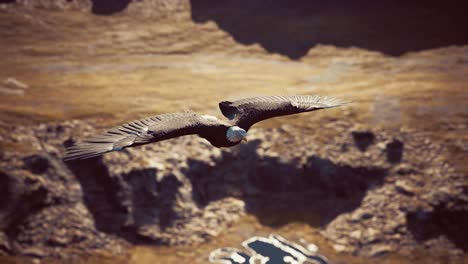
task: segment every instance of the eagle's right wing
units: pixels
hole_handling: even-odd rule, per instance
[[[185,135],[198,134],[209,129],[213,125],[213,121],[210,121],[193,112],[162,114],[135,121],[113,128],[102,134],[92,137],[74,145],[66,148],[66,152],[64,160],[84,159],[101,155],[105,153],[129,147],[150,143]]]

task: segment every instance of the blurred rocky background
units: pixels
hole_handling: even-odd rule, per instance
[[[466,9],[462,1],[301,1],[121,0],[117,1],[83,0],[0,1],[0,251],[2,263],[206,263],[209,252],[218,247],[236,246],[249,237],[273,232],[292,240],[305,239],[318,245],[321,253],[335,263],[461,263],[467,262],[468,183],[466,157],[468,150],[468,42]],[[229,149],[216,149],[200,138],[189,136],[127,150],[87,160],[64,163],[62,159],[65,146],[114,125],[155,114],[188,110],[220,116],[217,102],[264,94],[315,94],[335,96],[354,101],[344,107],[296,116],[283,117],[261,123],[249,132],[248,143]]]

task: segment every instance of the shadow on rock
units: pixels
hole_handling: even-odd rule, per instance
[[[15,237],[17,232],[17,226],[21,224],[23,219],[32,212],[36,212],[47,205],[47,190],[41,186],[34,186],[38,185],[32,182],[26,183],[22,182],[18,179],[11,175],[0,170],[0,193],[2,194],[2,198],[0,202],[0,228],[5,229],[8,236]]]
[[[120,227],[125,225],[126,219],[126,207],[121,203],[121,199],[115,197],[120,189],[118,185],[110,176],[107,168],[103,163],[101,157],[84,160],[80,160],[68,162],[67,164],[69,168],[77,178],[83,190],[83,201],[93,216],[95,223],[97,229],[108,233],[115,233],[119,231]]]
[[[172,225],[172,220],[177,218],[172,208],[181,183],[175,177],[167,176],[158,182],[156,176],[159,172],[154,168],[133,169],[128,172],[111,174],[101,157],[91,159],[68,162],[69,168],[76,176],[82,187],[84,195],[84,202],[93,216],[96,227],[100,231],[117,235],[131,242],[154,242],[139,234],[139,227],[149,224],[158,224],[161,229]]]
[[[159,171],[155,168],[127,169],[119,163],[104,161],[100,158],[69,162],[67,164],[82,186],[85,204],[93,216],[96,228],[100,231],[117,235],[131,242],[160,243],[166,229],[189,221],[184,218],[199,217],[190,213],[208,207],[213,202],[229,197],[234,197],[244,201],[246,211],[256,216],[264,225],[279,226],[292,222],[302,221],[315,226],[325,225],[340,214],[355,209],[360,203],[368,189],[381,184],[387,172],[381,168],[354,167],[344,164],[337,164],[328,159],[312,155],[302,162],[297,159],[287,160],[278,155],[258,154],[260,140],[255,140],[223,152],[214,159],[188,158],[186,167]]]
[[[177,239],[170,238],[174,232],[199,228],[205,209],[209,207],[221,216],[230,212],[225,206],[212,207],[215,202],[228,197],[234,197],[244,202],[246,212],[256,216],[262,224],[275,227],[292,222],[304,222],[314,226],[324,226],[341,214],[358,208],[368,189],[381,184],[387,173],[386,169],[378,167],[362,167],[336,163],[329,159],[314,155],[298,158],[286,158],[261,146],[261,140],[254,140],[246,144],[242,144],[213,156],[211,152],[207,151],[197,156],[170,162],[156,166],[138,165],[148,163],[148,153],[133,157],[124,153],[108,157],[104,161],[101,157],[67,163],[69,168],[77,178],[83,190],[84,202],[93,216],[96,228],[100,231],[119,236],[131,242],[160,243],[185,243],[181,233]]]
[[[465,210],[449,209],[444,206],[439,206],[434,208],[434,211],[430,212],[420,211],[414,212],[407,214],[408,227],[414,238],[419,242],[423,242],[440,236],[444,236],[454,244],[458,248],[463,250],[464,252],[468,252],[468,243],[466,238],[468,237],[468,231],[465,224],[468,222],[468,211]]]
[[[280,157],[261,156],[255,151],[261,141],[253,141],[246,144],[238,146],[234,152],[224,152],[216,164],[212,165],[196,160],[189,160],[189,169],[183,173],[191,180],[193,187],[193,197],[199,206],[205,206],[211,202],[229,196],[233,196],[245,200],[247,212],[257,216],[264,225],[279,226],[294,221],[303,221],[315,226],[325,225],[334,219],[339,214],[353,210],[359,206],[368,189],[380,185],[387,174],[386,170],[382,168],[362,167],[353,167],[349,165],[336,164],[330,160],[316,156],[308,157],[306,163],[301,165],[299,160],[285,160]]]
[[[367,0],[353,1],[342,1],[338,0],[328,1],[279,1],[261,0],[249,1],[191,0],[191,15],[194,22],[203,23],[211,20],[217,23],[220,28],[227,32],[238,42],[245,45],[257,43],[271,53],[278,53],[293,59],[300,59],[313,47],[318,44],[326,44],[341,47],[358,47],[370,50],[379,51],[389,55],[398,56],[410,51],[417,51],[451,45],[464,45],[468,43],[468,35],[464,33],[467,17],[460,6],[460,1],[418,1],[414,2],[394,1],[389,0],[376,2]],[[431,26],[426,22],[431,20],[431,25],[437,26]]]

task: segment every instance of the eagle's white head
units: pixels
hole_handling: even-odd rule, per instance
[[[228,128],[226,136],[227,140],[231,142],[239,142],[243,140],[245,140],[247,133],[245,130],[237,126],[233,126]]]

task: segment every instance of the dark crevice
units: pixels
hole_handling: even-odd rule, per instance
[[[387,160],[391,163],[397,163],[401,161],[403,156],[404,144],[400,140],[394,139],[394,140],[386,145],[386,152]]]
[[[92,13],[99,15],[111,15],[118,12],[125,10],[132,0],[115,0],[111,1],[107,0],[92,0]]]
[[[375,136],[372,132],[368,131],[353,131],[352,134],[355,144],[358,148],[358,149],[362,151],[366,151],[369,146],[373,144],[375,140]]]
[[[35,174],[42,174],[46,172],[49,168],[50,167],[50,163],[48,158],[42,155],[33,155],[22,158],[26,168],[30,171]]]
[[[12,179],[5,172],[1,171],[0,172],[0,192],[2,196],[2,199],[0,199],[0,212],[1,212],[11,203],[10,201],[14,200],[13,197],[15,195],[12,184],[13,184]],[[1,213],[0,215],[0,220],[3,220]],[[1,224],[4,221],[0,221]]]

